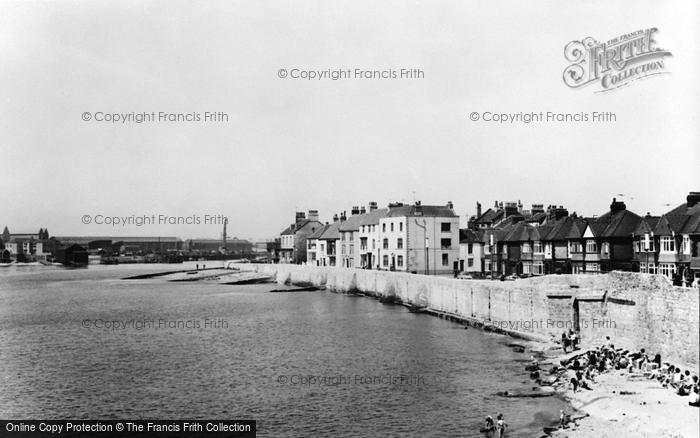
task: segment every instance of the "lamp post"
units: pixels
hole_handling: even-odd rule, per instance
[[[494,240],[493,231],[489,236],[489,244],[491,256],[491,278],[493,281],[494,277],[494,262],[495,264],[494,255]]]

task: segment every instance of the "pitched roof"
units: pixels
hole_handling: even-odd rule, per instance
[[[319,239],[327,229],[330,225],[331,224],[326,224],[321,227],[307,237],[308,240]]]
[[[320,238],[322,240],[335,240],[340,239],[339,226],[340,228],[341,222],[337,220],[336,222],[330,223],[324,230]]]
[[[614,212],[608,212],[596,219],[592,226],[595,234],[601,237],[631,237],[634,232],[637,228],[642,218],[636,214],[625,209]]]
[[[379,223],[379,219],[385,217],[388,212],[388,208],[382,208],[375,210],[371,211],[361,216],[361,220],[360,225],[375,225]]]
[[[319,224],[323,224],[319,221],[316,221],[308,219],[304,219],[292,224],[280,233],[280,235],[292,235],[294,234],[308,224],[314,222],[318,222]]]
[[[340,224],[339,231],[355,231],[359,230],[362,220],[364,215],[356,214],[357,215],[352,215]]]
[[[405,205],[402,206],[390,208],[386,216],[387,217],[457,217],[452,208],[445,206],[423,205],[419,206],[413,205]]]
[[[482,239],[483,231],[475,231],[468,229],[459,229],[459,243],[481,243]]]
[[[492,223],[500,218],[504,213],[503,209],[494,210],[491,208],[489,208],[480,216],[475,219],[475,222],[480,223]]]

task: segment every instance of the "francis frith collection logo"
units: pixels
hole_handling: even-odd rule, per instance
[[[658,28],[649,28],[622,35],[604,42],[600,42],[591,37],[572,41],[566,45],[564,52],[567,61],[572,63],[564,70],[563,77],[564,83],[571,88],[578,88],[593,84],[599,87],[598,93],[608,91],[628,85],[634,81],[655,75],[667,73],[664,58],[672,56],[671,52],[658,47],[655,37]]]

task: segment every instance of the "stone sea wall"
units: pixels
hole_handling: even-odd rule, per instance
[[[274,265],[238,265],[241,269],[252,270],[274,276],[278,283],[324,286],[329,290],[342,293],[360,293],[394,299],[403,303],[425,306],[431,311],[536,340],[559,339],[564,329],[579,327],[583,344],[593,346],[603,343],[606,336],[610,336],[615,346],[635,350],[644,348],[651,356],[659,352],[664,360],[697,368],[700,349],[700,292],[696,289],[673,287],[665,277],[631,273],[615,272],[604,275],[554,275],[509,281],[467,280],[394,272],[278,264]]]

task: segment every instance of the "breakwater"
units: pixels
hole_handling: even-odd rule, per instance
[[[279,284],[313,285],[342,293],[361,293],[412,305],[426,306],[429,311],[507,333],[535,340],[548,341],[559,338],[564,330],[579,328],[582,344],[595,345],[602,344],[608,335],[616,346],[634,350],[644,348],[651,354],[660,353],[664,361],[685,364],[697,369],[700,346],[700,294],[697,289],[674,287],[665,277],[633,273],[618,272],[602,275],[553,275],[512,281],[466,280],[394,272],[278,264],[274,265],[250,265],[240,264],[239,268],[273,276]]]

